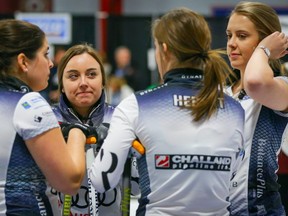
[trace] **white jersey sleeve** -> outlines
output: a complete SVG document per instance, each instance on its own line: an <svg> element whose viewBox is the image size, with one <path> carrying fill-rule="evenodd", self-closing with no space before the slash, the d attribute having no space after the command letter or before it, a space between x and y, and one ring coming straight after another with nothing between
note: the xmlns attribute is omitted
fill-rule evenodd
<svg viewBox="0 0 288 216"><path fill-rule="evenodd" d="M19 101L15 109L13 120L13 123L18 134L25 140L30 139L42 133L51 129L59 126L58 122L49 104L39 93L35 92L31 92L24 95Z"/></svg>
<svg viewBox="0 0 288 216"><path fill-rule="evenodd" d="M113 114L111 121L110 126L107 137L104 142L98 154L93 163L89 173L92 183L95 188L98 192L102 193L110 189L115 187L118 183L122 174L124 167L132 142L136 138L133 130L133 126L137 120L138 114L138 105L135 98L135 94L133 94L122 101L116 108ZM118 130L116 129L121 127L121 133L116 134ZM99 167L100 161L105 161L105 164L102 162ZM113 133L113 136L109 136L109 133ZM115 156L114 151L116 154Z"/></svg>

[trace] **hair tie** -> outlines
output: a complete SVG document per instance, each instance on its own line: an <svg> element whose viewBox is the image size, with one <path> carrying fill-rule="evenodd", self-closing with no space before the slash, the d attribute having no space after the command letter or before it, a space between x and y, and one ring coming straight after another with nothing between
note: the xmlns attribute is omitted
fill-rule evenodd
<svg viewBox="0 0 288 216"><path fill-rule="evenodd" d="M197 55L197 56L203 59L207 59L208 57L208 52L202 52L198 54Z"/></svg>

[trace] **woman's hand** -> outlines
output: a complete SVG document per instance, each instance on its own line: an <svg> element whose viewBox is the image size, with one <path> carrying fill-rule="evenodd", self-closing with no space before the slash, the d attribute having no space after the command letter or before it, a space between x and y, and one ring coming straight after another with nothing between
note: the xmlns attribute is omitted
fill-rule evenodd
<svg viewBox="0 0 288 216"><path fill-rule="evenodd" d="M258 47L262 45L263 46L268 48L270 52L270 59L278 59L288 54L288 36L286 36L283 32L279 32L277 31L264 38L258 45Z"/></svg>

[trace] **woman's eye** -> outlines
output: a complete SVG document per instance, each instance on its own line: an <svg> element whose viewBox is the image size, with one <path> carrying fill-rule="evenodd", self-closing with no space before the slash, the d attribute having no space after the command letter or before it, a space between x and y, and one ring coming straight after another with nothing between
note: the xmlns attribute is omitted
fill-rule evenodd
<svg viewBox="0 0 288 216"><path fill-rule="evenodd" d="M45 58L49 58L49 52L47 52L44 54Z"/></svg>
<svg viewBox="0 0 288 216"><path fill-rule="evenodd" d="M91 72L88 72L87 76L88 74L88 77L92 78L96 76L98 74L94 71L89 71Z"/></svg>
<svg viewBox="0 0 288 216"><path fill-rule="evenodd" d="M77 79L78 75L74 74L70 74L69 77L69 79Z"/></svg>
<svg viewBox="0 0 288 216"><path fill-rule="evenodd" d="M245 39L246 37L246 35L242 34L241 33L238 37L241 39Z"/></svg>

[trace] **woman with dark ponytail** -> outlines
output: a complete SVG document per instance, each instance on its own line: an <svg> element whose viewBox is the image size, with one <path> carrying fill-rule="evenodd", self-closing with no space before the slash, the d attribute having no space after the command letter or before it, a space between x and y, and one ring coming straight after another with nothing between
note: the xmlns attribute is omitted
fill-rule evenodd
<svg viewBox="0 0 288 216"><path fill-rule="evenodd" d="M67 142L64 140L60 126L49 104L38 92L46 88L48 84L49 74L53 64L49 57L49 47L47 39L44 33L38 26L24 21L9 19L0 21L0 119L2 123L0 127L1 146L0 161L0 215L15 215L32 216L43 215L52 216L52 210L46 194L47 182L57 190L67 194L73 195L78 191L85 173L85 148L87 127L72 125L66 130L69 135Z"/></svg>

